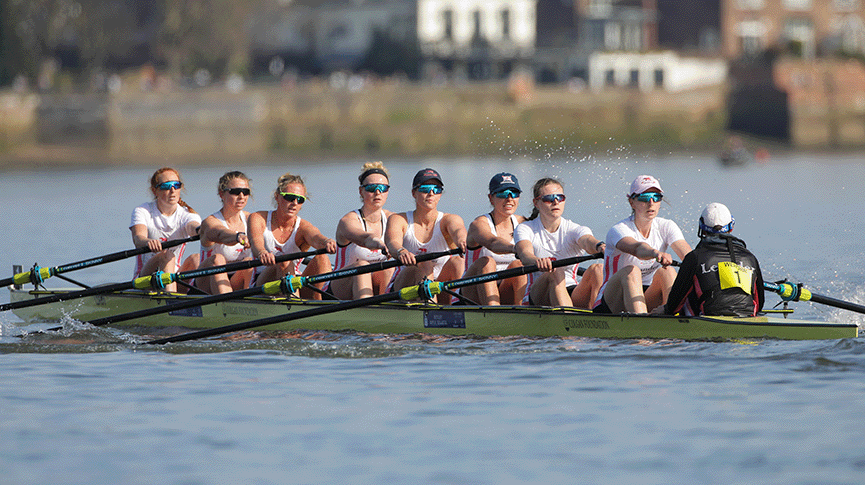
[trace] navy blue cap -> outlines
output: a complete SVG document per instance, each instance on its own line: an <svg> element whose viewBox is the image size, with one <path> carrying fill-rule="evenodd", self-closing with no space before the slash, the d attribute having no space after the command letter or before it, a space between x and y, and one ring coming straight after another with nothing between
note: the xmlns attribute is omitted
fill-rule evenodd
<svg viewBox="0 0 865 485"><path fill-rule="evenodd" d="M425 184L427 182L431 180L435 180L443 187L444 185L441 177L437 171L431 168L426 168L417 172L417 173L414 177L412 184L413 189Z"/></svg>
<svg viewBox="0 0 865 485"><path fill-rule="evenodd" d="M489 193L493 194L494 193L500 192L506 189L513 189L521 193L521 189L517 177L510 173L502 172L493 176L489 183Z"/></svg>

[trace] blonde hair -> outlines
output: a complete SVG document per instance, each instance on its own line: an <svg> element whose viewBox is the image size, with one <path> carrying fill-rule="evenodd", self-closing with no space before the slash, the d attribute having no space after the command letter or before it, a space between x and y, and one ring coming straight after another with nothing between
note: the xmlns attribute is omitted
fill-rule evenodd
<svg viewBox="0 0 865 485"><path fill-rule="evenodd" d="M540 196L540 192L545 186L554 184L558 185L564 189L564 184L558 179L551 177L545 177L536 181L532 188L533 198L536 198ZM539 211L533 203L533 207L531 215L526 220L532 220L538 217Z"/></svg>
<svg viewBox="0 0 865 485"><path fill-rule="evenodd" d="M158 179L159 175L166 172L172 172L176 174L178 180L182 183L182 179L179 171L173 168L169 167L162 167L154 172L150 179L150 186L152 191L156 190L159 184ZM188 204L184 202L181 197L178 201L178 205L182 206L191 213L196 213ZM180 189L183 190L183 187ZM155 200L155 193L154 198Z"/></svg>
<svg viewBox="0 0 865 485"><path fill-rule="evenodd" d="M376 161L374 162L368 162L363 165L361 169L361 172L358 178L360 184L363 184L363 180L370 175L378 173L383 175L389 180L389 173L381 161Z"/></svg>
<svg viewBox="0 0 865 485"><path fill-rule="evenodd" d="M288 173L286 173L278 178L277 187L274 193L274 199L278 197L280 192L284 192L286 186L292 184L299 184L303 186L306 192L306 186L301 176ZM307 191L305 196L307 199L311 199ZM274 200L274 205L277 202Z"/></svg>

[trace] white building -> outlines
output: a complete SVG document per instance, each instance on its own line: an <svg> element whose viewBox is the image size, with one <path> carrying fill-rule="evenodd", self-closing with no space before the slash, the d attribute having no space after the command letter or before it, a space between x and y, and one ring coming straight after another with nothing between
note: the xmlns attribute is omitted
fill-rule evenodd
<svg viewBox="0 0 865 485"><path fill-rule="evenodd" d="M607 87L632 87L644 92L657 89L673 92L720 84L726 81L728 70L727 63L721 59L697 58L682 57L671 51L651 53L609 52L596 52L589 56L589 84L592 90L599 91Z"/></svg>
<svg viewBox="0 0 865 485"><path fill-rule="evenodd" d="M506 74L520 64L528 64L535 51L536 16L537 0L417 0L417 37L422 51L429 67L437 64L442 70L473 78L499 77Z"/></svg>

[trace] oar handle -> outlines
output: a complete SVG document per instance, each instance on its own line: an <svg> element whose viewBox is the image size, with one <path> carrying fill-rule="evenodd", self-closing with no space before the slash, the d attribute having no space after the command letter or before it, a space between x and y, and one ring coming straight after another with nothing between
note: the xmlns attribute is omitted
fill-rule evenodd
<svg viewBox="0 0 865 485"><path fill-rule="evenodd" d="M128 258L134 256L151 252L147 246L142 247L126 250L98 257L67 264L49 268L41 268L37 266L28 271L15 274L14 276L0 280L0 286L6 286L12 284L21 285L32 282L40 282L52 276L67 272L99 265ZM167 241L162 243L163 248L169 248L194 241L199 240L200 235L196 235L187 238Z"/></svg>
<svg viewBox="0 0 865 485"><path fill-rule="evenodd" d="M477 276L448 281L441 284L445 289L452 289L486 282L496 280L509 278L539 271L538 265L530 265L528 266L522 266L491 273L482 274ZM568 266L590 260L603 258L604 253L596 253L589 255L572 257L554 260L552 262L552 267L557 268L563 266Z"/></svg>
<svg viewBox="0 0 865 485"><path fill-rule="evenodd" d="M174 279L183 280L227 272L231 272L261 266L263 263L258 259L251 259L253 260L242 261L231 263L224 265L188 271L176 274ZM290 261L327 253L326 248L312 250L279 255L275 258L277 263L285 261Z"/></svg>
<svg viewBox="0 0 865 485"><path fill-rule="evenodd" d="M308 285L326 281L384 270L399 266L403 263L396 259L391 259L385 261L332 272L319 275L308 276L304 281L295 282L290 284ZM462 253L461 248L456 248L439 252L422 254L415 257L416 262L423 262L433 260L438 258Z"/></svg>

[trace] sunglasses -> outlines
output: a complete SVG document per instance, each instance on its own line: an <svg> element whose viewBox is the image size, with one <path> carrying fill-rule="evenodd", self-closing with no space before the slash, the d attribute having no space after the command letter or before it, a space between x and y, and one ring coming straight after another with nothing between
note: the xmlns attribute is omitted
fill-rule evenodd
<svg viewBox="0 0 865 485"><path fill-rule="evenodd" d="M539 199L546 203L550 203L556 202L560 203L566 201L566 196L563 194L547 194L549 195L540 196Z"/></svg>
<svg viewBox="0 0 865 485"><path fill-rule="evenodd" d="M179 190L182 186L182 182L178 181L167 181L157 185L156 188L160 190L167 190L174 189Z"/></svg>
<svg viewBox="0 0 865 485"><path fill-rule="evenodd" d="M439 194L443 193L443 187L439 185L430 184L426 185L421 185L415 188L416 190L422 193L426 193Z"/></svg>
<svg viewBox="0 0 865 485"><path fill-rule="evenodd" d="M644 193L640 194L634 196L635 199L642 202L659 202L663 199L663 195L659 193L649 192Z"/></svg>
<svg viewBox="0 0 865 485"><path fill-rule="evenodd" d="M386 184L367 184L362 186L364 190L370 193L374 193L378 191L379 192L384 193L388 192L390 186Z"/></svg>
<svg viewBox="0 0 865 485"><path fill-rule="evenodd" d="M279 195L283 197L287 202L295 202L295 201L299 204L303 204L307 199L305 196L297 194L284 192L279 192Z"/></svg>
<svg viewBox="0 0 865 485"><path fill-rule="evenodd" d="M520 192L515 190L509 189L504 190L493 194L496 198L504 199L509 198L516 199L520 197Z"/></svg>
<svg viewBox="0 0 865 485"><path fill-rule="evenodd" d="M226 190L229 194L236 196L243 194L245 196L249 196L251 193L251 189L247 188L233 188Z"/></svg>

